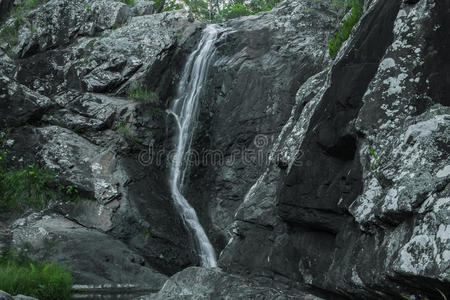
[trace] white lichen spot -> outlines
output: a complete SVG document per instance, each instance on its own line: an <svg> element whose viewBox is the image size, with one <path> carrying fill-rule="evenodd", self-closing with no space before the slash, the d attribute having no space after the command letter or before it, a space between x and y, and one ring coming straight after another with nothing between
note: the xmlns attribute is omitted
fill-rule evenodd
<svg viewBox="0 0 450 300"><path fill-rule="evenodd" d="M450 260L450 250L444 250L441 256L443 261L448 263Z"/></svg>
<svg viewBox="0 0 450 300"><path fill-rule="evenodd" d="M437 172L436 176L439 178L446 177L450 175L450 165L445 166L443 169L442 169Z"/></svg>
<svg viewBox="0 0 450 300"><path fill-rule="evenodd" d="M396 211L398 208L398 191L395 189L390 189L387 193L385 197L383 207L382 205L383 210L388 211Z"/></svg>
<svg viewBox="0 0 450 300"><path fill-rule="evenodd" d="M98 208L97 215L100 216L102 215L104 208L103 204L102 206L101 204Z"/></svg>
<svg viewBox="0 0 450 300"><path fill-rule="evenodd" d="M402 9L403 10L400 10L397 16L397 18L400 18L408 16L407 15L406 11Z"/></svg>
<svg viewBox="0 0 450 300"><path fill-rule="evenodd" d="M450 242L450 225L448 225L440 224L438 230L436 234L436 238L442 242L443 244L448 245Z"/></svg>
<svg viewBox="0 0 450 300"><path fill-rule="evenodd" d="M407 74L402 73L397 76L399 77L388 77L390 78L384 80L383 83L389 85L388 92L387 90L388 96L389 96L401 93L404 87L401 86L401 84L403 81L403 80L407 78Z"/></svg>
<svg viewBox="0 0 450 300"><path fill-rule="evenodd" d="M385 58L380 64L380 68L379 66L380 71L384 71L391 68L394 68L396 64L395 63L394 59L390 58Z"/></svg>
<svg viewBox="0 0 450 300"><path fill-rule="evenodd" d="M410 29L410 28L407 23L404 22L401 18L397 18L397 20L395 22L394 28L394 32L397 36L398 35L404 32L408 32Z"/></svg>
<svg viewBox="0 0 450 300"><path fill-rule="evenodd" d="M415 235L401 250L399 254L398 262L401 271L415 275L423 274L429 266L433 264L436 258L435 253L437 253L435 241L431 239L428 235L422 234L418 235Z"/></svg>
<svg viewBox="0 0 450 300"><path fill-rule="evenodd" d="M434 205L433 210L436 214L437 213L441 211L445 211L444 208L445 207L450 207L450 197L444 197L446 198L441 198L437 199Z"/></svg>
<svg viewBox="0 0 450 300"><path fill-rule="evenodd" d="M359 286L364 286L364 284L358 274L355 268L356 267L352 268L352 278L351 276L353 283L354 283Z"/></svg>
<svg viewBox="0 0 450 300"><path fill-rule="evenodd" d="M355 218L357 222L362 223L362 222L370 220L373 215L372 212L375 206L376 201L380 196L382 192L382 188L377 179L376 178L372 178L369 183L364 192L351 206L352 213Z"/></svg>
<svg viewBox="0 0 450 300"><path fill-rule="evenodd" d="M93 173L100 173L102 169L102 166L98 163L94 163L91 165L91 169Z"/></svg>
<svg viewBox="0 0 450 300"><path fill-rule="evenodd" d="M432 119L425 121L419 122L416 124L409 126L405 134L404 142L406 143L411 137L415 139L428 136L438 129L439 125L440 124L444 122L445 120L446 115L439 115L441 116L437 116Z"/></svg>

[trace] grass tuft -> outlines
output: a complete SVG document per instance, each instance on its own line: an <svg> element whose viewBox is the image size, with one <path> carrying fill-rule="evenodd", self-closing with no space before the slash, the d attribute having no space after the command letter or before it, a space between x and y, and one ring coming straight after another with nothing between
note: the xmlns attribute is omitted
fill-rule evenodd
<svg viewBox="0 0 450 300"><path fill-rule="evenodd" d="M336 32L334 38L330 39L328 43L329 51L330 56L334 59L345 41L347 40L354 26L359 20L363 14L364 10L364 0L354 0L348 4L351 9L351 12L348 17L344 19L343 24L340 30Z"/></svg>
<svg viewBox="0 0 450 300"><path fill-rule="evenodd" d="M0 289L12 295L23 294L28 296L35 297L41 300L65 300L70 298L72 283L72 278L70 272L64 267L54 262L49 264L38 262L32 260L22 252L18 253L9 250L3 252L0 258Z"/></svg>
<svg viewBox="0 0 450 300"><path fill-rule="evenodd" d="M136 100L140 100L146 103L153 104L160 104L160 101L158 96L155 92L148 90L139 88L137 89L129 90L127 94L129 98L135 99Z"/></svg>
<svg viewBox="0 0 450 300"><path fill-rule="evenodd" d="M26 23L26 19L25 14L34 9L49 1L47 0L28 0L21 4L16 6L11 10L10 15L13 18L13 22L9 21L0 28L0 42L4 41L8 44L9 48L11 48L17 45L19 41L18 39L19 31L20 27ZM10 56L15 56L8 48L7 54ZM37 31L36 27L31 26L30 30L33 32Z"/></svg>
<svg viewBox="0 0 450 300"><path fill-rule="evenodd" d="M59 200L78 201L82 199L78 193L78 187L72 185L64 186L58 179L55 172L50 169L41 167L35 163L31 163L18 165L8 160L8 151L0 148L0 216L7 217L14 213L20 213L30 208L38 210L42 210L53 200Z"/></svg>

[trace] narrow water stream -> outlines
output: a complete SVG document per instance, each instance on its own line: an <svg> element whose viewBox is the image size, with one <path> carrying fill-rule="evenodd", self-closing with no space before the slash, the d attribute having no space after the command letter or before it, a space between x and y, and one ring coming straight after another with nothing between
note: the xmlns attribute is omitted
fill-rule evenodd
<svg viewBox="0 0 450 300"><path fill-rule="evenodd" d="M218 34L219 30L217 25L208 25L203 31L201 40L194 52L190 54L181 79L178 90L178 98L174 101L172 106L168 113L173 116L178 126L178 130L175 142L175 152L170 169L170 177L169 179L171 194L177 210L180 214L185 224L192 233L198 248L202 267L213 267L217 266L215 251L198 219L197 215L193 207L189 203L182 193L187 168L187 164L183 163L185 156L190 150L196 123L199 97L207 75L210 61L215 49L214 45Z"/></svg>

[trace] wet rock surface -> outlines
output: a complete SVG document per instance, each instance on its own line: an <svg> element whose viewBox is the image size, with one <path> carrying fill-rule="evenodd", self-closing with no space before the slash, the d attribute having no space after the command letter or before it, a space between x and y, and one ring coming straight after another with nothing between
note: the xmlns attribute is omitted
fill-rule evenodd
<svg viewBox="0 0 450 300"><path fill-rule="evenodd" d="M184 194L196 210L217 252L220 269L188 268L199 264L194 244L172 204L167 185L166 155L171 148L175 125L165 117L164 111L177 94L177 84L187 56L198 42L203 24L193 21L185 10L153 14L154 3L139 0L134 7L113 0L79 1L53 0L27 13L25 22L18 30L19 43L10 52L0 46L0 124L10 157L17 163L38 162L56 172L64 184L77 186L84 200L71 204L62 199L40 213L28 212L18 219L3 220L0 224L0 247L18 247L29 243L36 259L55 260L72 266L75 284L137 283L161 291L144 299L259 299L397 299L414 296L440 300L441 294L450 295L450 187L450 135L448 31L450 18L449 1L367 1L365 13L334 61L328 55L327 42L340 23L327 1L292 0L281 3L272 11L223 23L204 88L193 147L203 161L191 167ZM154 91L161 100L156 105L129 98L126 91L138 88Z"/></svg>
<svg viewBox="0 0 450 300"><path fill-rule="evenodd" d="M206 226L218 251L222 250L230 237L229 233L234 216L246 193L265 168L270 148L289 116L298 89L308 78L326 68L331 63L326 45L328 38L336 28L335 16L329 9L330 3L309 1L289 1L282 4L270 12L233 20L223 24L223 31L217 43L217 48L202 100L197 131L197 138L192 146L201 159L200 167L192 170L187 191L188 199L192 199L202 221Z"/></svg>

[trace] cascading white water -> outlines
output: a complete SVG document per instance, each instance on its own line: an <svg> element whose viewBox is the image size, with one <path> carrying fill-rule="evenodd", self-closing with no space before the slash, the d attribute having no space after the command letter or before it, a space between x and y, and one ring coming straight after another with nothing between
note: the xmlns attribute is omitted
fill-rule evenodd
<svg viewBox="0 0 450 300"><path fill-rule="evenodd" d="M174 116L178 127L178 133L176 137L175 147L175 151L170 171L170 188L175 205L182 217L185 223L192 232L199 248L201 263L203 267L217 267L215 251L198 219L196 212L193 208L181 193L184 183L185 176L187 168L187 164L183 164L183 160L186 152L190 151L196 119L198 103L198 99L207 74L210 60L214 52L214 44L216 40L219 28L215 25L208 25L204 30L202 34L202 38L197 48L189 57L180 82L178 92L178 97L174 102L168 113Z"/></svg>

